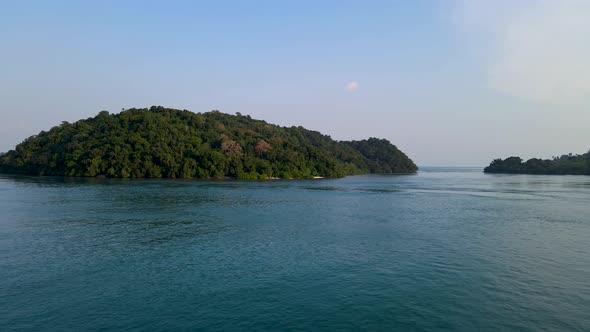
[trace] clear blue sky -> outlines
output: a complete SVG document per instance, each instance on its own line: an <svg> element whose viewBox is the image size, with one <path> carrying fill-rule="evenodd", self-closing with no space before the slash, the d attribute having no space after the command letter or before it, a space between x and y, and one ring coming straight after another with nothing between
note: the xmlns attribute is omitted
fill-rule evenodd
<svg viewBox="0 0 590 332"><path fill-rule="evenodd" d="M522 0L516 7L511 1L462 1L458 0L390 1L16 1L0 3L0 152L11 149L24 138L60 123L90 117L102 110L117 112L124 108L159 105L201 112L217 109L229 113L239 112L282 125L299 125L331 135L334 139L358 139L374 136L390 139L420 165L483 166L494 158L512 155L548 157L564 153L582 153L590 149L590 45L590 7L581 1Z"/></svg>

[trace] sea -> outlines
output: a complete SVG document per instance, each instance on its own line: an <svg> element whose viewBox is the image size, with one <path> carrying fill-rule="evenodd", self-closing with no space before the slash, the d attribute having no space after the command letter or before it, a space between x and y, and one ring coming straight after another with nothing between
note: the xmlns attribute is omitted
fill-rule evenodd
<svg viewBox="0 0 590 332"><path fill-rule="evenodd" d="M498 175L484 174L481 168L424 168L414 175L364 175L333 179L253 181L213 181L170 179L96 179L0 175L0 331L485 331L590 331L590 176Z"/></svg>

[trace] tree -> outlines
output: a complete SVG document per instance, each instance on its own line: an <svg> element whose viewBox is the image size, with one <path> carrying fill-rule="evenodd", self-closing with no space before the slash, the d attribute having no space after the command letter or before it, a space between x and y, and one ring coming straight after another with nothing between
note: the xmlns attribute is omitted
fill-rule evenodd
<svg viewBox="0 0 590 332"><path fill-rule="evenodd" d="M272 150L272 146L263 139L259 139L254 149L257 156L261 156L271 151Z"/></svg>

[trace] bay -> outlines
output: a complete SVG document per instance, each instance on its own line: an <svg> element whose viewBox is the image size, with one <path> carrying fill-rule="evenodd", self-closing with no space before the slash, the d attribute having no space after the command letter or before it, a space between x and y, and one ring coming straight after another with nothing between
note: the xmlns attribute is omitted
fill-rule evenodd
<svg viewBox="0 0 590 332"><path fill-rule="evenodd" d="M86 179L0 176L0 330L121 330L328 331L453 330L582 331L590 328L590 176L489 175L476 168L424 168L416 175L364 175L335 179L250 182L230 181Z"/></svg>

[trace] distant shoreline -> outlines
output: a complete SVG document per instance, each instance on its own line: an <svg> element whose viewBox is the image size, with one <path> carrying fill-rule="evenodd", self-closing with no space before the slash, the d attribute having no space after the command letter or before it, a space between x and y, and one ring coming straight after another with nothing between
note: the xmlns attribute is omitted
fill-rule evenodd
<svg viewBox="0 0 590 332"><path fill-rule="evenodd" d="M590 151L589 153L577 155L569 154L555 157L551 160L534 158L530 159L525 162L519 157L514 156L504 159L495 159L484 169L484 173L497 174L520 174L543 175L590 175Z"/></svg>

